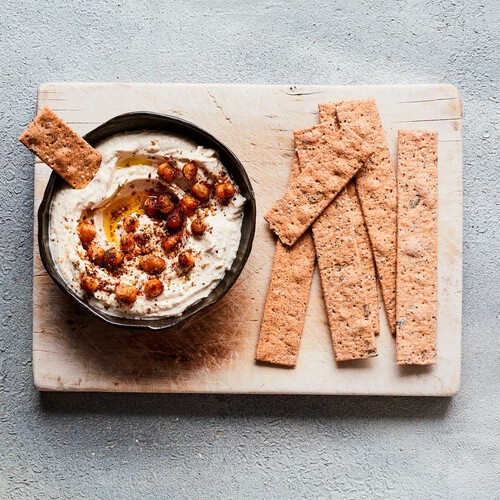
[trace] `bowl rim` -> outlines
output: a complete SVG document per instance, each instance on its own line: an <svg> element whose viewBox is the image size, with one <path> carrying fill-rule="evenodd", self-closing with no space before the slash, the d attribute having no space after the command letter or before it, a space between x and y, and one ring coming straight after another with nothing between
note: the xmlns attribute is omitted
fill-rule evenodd
<svg viewBox="0 0 500 500"><path fill-rule="evenodd" d="M256 199L250 179L243 165L234 153L218 139L205 130L191 122L175 116L149 111L135 111L117 115L86 133L83 137L90 145L94 146L115 135L144 131L162 131L162 129L153 127L142 127L132 128L118 132L107 133L107 131L120 122L128 120L139 119L160 121L173 127L180 127L183 131L172 133L189 137L190 132L202 137L211 143L209 147L216 150L219 156L223 153L230 161L230 165L223 163L233 178L235 168L241 178L238 186L242 192L241 180L243 180L245 201L240 241L235 259L216 286L210 291L209 295L196 302L176 316L147 319L115 316L107 313L103 310L91 306L74 292L58 272L50 250L50 210L53 197L58 187L66 182L52 170L37 212L38 224L38 242L40 258L46 271L59 288L85 311L108 324L122 329L147 330L165 330L193 318L222 299L235 283L245 266L252 249L256 223ZM246 235L242 254L243 227L245 227ZM95 140L103 134L102 138Z"/></svg>

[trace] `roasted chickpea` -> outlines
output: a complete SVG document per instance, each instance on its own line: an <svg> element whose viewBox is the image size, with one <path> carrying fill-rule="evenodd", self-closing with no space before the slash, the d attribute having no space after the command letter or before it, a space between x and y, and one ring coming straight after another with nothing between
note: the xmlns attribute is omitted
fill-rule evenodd
<svg viewBox="0 0 500 500"><path fill-rule="evenodd" d="M157 200L154 198L149 197L144 203L143 208L146 214L150 217L157 217L158 215Z"/></svg>
<svg viewBox="0 0 500 500"><path fill-rule="evenodd" d="M129 215L130 216L126 216L123 222L123 227L125 231L129 233L133 232L137 229L139 221L138 221L137 217L136 217Z"/></svg>
<svg viewBox="0 0 500 500"><path fill-rule="evenodd" d="M114 247L112 247L105 251L103 261L104 266L111 269L118 267L122 262L123 258L123 254L119 250Z"/></svg>
<svg viewBox="0 0 500 500"><path fill-rule="evenodd" d="M177 170L175 166L175 161L171 158L166 161L158 166L158 176L162 179L169 183L173 182L177 176Z"/></svg>
<svg viewBox="0 0 500 500"><path fill-rule="evenodd" d="M216 185L215 189L215 193L218 198L222 200L226 201L230 199L234 196L235 192L235 189L233 185L229 182L223 182L225 183L220 183Z"/></svg>
<svg viewBox="0 0 500 500"><path fill-rule="evenodd" d="M97 279L88 275L84 275L81 277L80 284L82 289L88 292L89 292L93 293L98 287L99 283Z"/></svg>
<svg viewBox="0 0 500 500"><path fill-rule="evenodd" d="M192 190L192 194L199 200L203 202L208 200L210 196L210 189L207 184L200 182L193 184Z"/></svg>
<svg viewBox="0 0 500 500"><path fill-rule="evenodd" d="M78 235L80 239L83 243L91 243L94 238L96 234L96 229L93 223L89 221L83 221L79 223L77 229Z"/></svg>
<svg viewBox="0 0 500 500"><path fill-rule="evenodd" d="M174 231L179 229L183 226L184 220L184 216L179 210L175 209L167 216L166 223L167 228Z"/></svg>
<svg viewBox="0 0 500 500"><path fill-rule="evenodd" d="M128 253L132 252L135 248L135 241L133 236L129 234L126 234L121 237L120 241L120 245L123 252Z"/></svg>
<svg viewBox="0 0 500 500"><path fill-rule="evenodd" d="M137 295L137 290L134 286L128 285L118 285L115 290L115 296L118 301L130 304L135 302Z"/></svg>
<svg viewBox="0 0 500 500"><path fill-rule="evenodd" d="M184 251L179 254L178 259L179 266L186 269L189 268L193 267L195 263L195 259L193 255L190 251Z"/></svg>
<svg viewBox="0 0 500 500"><path fill-rule="evenodd" d="M163 194L164 195L160 195L157 199L156 206L159 211L160 212L165 215L166 215L172 211L175 207L174 203L169 195Z"/></svg>
<svg viewBox="0 0 500 500"><path fill-rule="evenodd" d="M87 252L87 256L89 260L97 265L101 266L103 264L105 252L103 248L95 244L93 244L88 248Z"/></svg>
<svg viewBox="0 0 500 500"><path fill-rule="evenodd" d="M181 232L178 232L178 233L164 237L161 241L161 244L163 248L167 253L172 251L178 244L180 242L181 236Z"/></svg>
<svg viewBox="0 0 500 500"><path fill-rule="evenodd" d="M184 213L188 215L192 215L196 210L197 206L198 208L199 203L193 196L187 195L180 200L179 205L180 210Z"/></svg>
<svg viewBox="0 0 500 500"><path fill-rule="evenodd" d="M207 228L207 224L205 222L203 218L195 218L191 223L191 230L193 234L194 235L199 236L203 235Z"/></svg>
<svg viewBox="0 0 500 500"><path fill-rule="evenodd" d="M144 288L144 292L147 298L154 298L158 296L163 292L164 288L164 287L163 283L159 280L155 278L152 278L145 282Z"/></svg>
<svg viewBox="0 0 500 500"><path fill-rule="evenodd" d="M184 166L182 171L185 178L189 181L193 181L196 179L198 167L197 166L193 161L191 161L184 165Z"/></svg>
<svg viewBox="0 0 500 500"><path fill-rule="evenodd" d="M166 263L164 259L160 257L154 256L148 256L150 257L143 258L140 263L140 268L149 274L158 274L164 271L166 267Z"/></svg>

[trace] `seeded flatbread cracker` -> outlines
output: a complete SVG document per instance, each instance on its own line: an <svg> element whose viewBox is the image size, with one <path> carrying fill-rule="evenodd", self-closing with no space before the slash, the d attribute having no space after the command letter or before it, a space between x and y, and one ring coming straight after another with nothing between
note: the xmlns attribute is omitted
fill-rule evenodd
<svg viewBox="0 0 500 500"><path fill-rule="evenodd" d="M312 230L327 313L336 361L344 361L369 358L377 355L374 331L370 316L369 305L369 297L365 286L360 253L358 247L357 236L352 218L356 208L349 190L344 189L333 201L315 222Z"/></svg>
<svg viewBox="0 0 500 500"><path fill-rule="evenodd" d="M293 181L286 191L266 214L265 218L273 230L284 244L293 245L362 166L372 153L372 149L347 127L342 127L337 131L334 123L329 122L314 126L310 128L294 131L295 142L300 144L296 149L301 169L299 176Z"/></svg>
<svg viewBox="0 0 500 500"><path fill-rule="evenodd" d="M356 235L358 248L360 259L359 263L361 272L361 277L366 295L366 303L365 314L367 314L373 329L374 335L378 335L380 331L377 285L375 267L370 241L364 220L360 203L356 190L354 181L350 181L346 187L351 199L353 208L351 214L351 219Z"/></svg>
<svg viewBox="0 0 500 500"><path fill-rule="evenodd" d="M352 204L351 220L353 224L356 233L358 250L360 255L360 265L361 277L366 295L366 301L365 314L368 314L374 334L378 335L380 330L378 306L378 297L375 268L371 246L363 216L359 198L355 186L355 181L353 178L347 185L345 189L348 191ZM327 121L332 122L338 126L338 122L336 108L336 103L331 102L318 105L321 122Z"/></svg>
<svg viewBox="0 0 500 500"><path fill-rule="evenodd" d="M405 131L400 130L398 134L398 182L397 297L397 333L396 340L398 364L415 364L422 365L436 363L437 297L437 186L438 178L437 167L438 155L437 132L425 131Z"/></svg>
<svg viewBox="0 0 500 500"><path fill-rule="evenodd" d="M375 101L372 99L363 101L344 101L335 105L340 126L348 126L374 149L374 153L365 164L356 177L355 182L372 248L376 267L381 286L383 299L391 331L395 334L396 262L396 179L380 118ZM323 106L323 114L328 111Z"/></svg>
<svg viewBox="0 0 500 500"><path fill-rule="evenodd" d="M263 316L255 360L286 366L296 366L297 359L305 318L315 260L314 248L311 234L308 230L292 247L285 246L278 239L274 260ZM296 178L299 172L298 160L295 154L290 181Z"/></svg>
<svg viewBox="0 0 500 500"><path fill-rule="evenodd" d="M67 125L49 108L45 107L28 126L19 139L23 144L63 178L75 189L84 189L93 178L101 165L101 155Z"/></svg>

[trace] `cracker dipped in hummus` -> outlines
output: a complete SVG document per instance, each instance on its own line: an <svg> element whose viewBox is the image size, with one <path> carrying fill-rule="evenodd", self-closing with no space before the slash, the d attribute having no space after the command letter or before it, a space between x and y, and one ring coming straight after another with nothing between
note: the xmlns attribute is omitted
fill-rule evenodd
<svg viewBox="0 0 500 500"><path fill-rule="evenodd" d="M59 272L72 289L92 305L116 316L155 318L179 315L190 306L209 295L234 262L240 241L244 199L214 150L206 149L183 137L159 132L145 132L118 134L100 143L95 149L102 155L102 163L95 177L84 189L77 190L65 185L54 197L51 208L50 247Z"/></svg>

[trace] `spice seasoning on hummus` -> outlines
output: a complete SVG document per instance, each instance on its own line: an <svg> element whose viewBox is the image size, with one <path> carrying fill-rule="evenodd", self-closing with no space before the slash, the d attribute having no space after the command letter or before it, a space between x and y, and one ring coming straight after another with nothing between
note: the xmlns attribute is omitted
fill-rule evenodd
<svg viewBox="0 0 500 500"><path fill-rule="evenodd" d="M214 151L206 149L182 137L164 133L141 132L115 135L95 147L102 156L102 164L97 174L86 188L78 191L65 186L54 197L51 208L50 245L58 270L71 288L93 306L118 316L152 318L178 315L211 292L231 266L239 246L245 199Z"/></svg>

